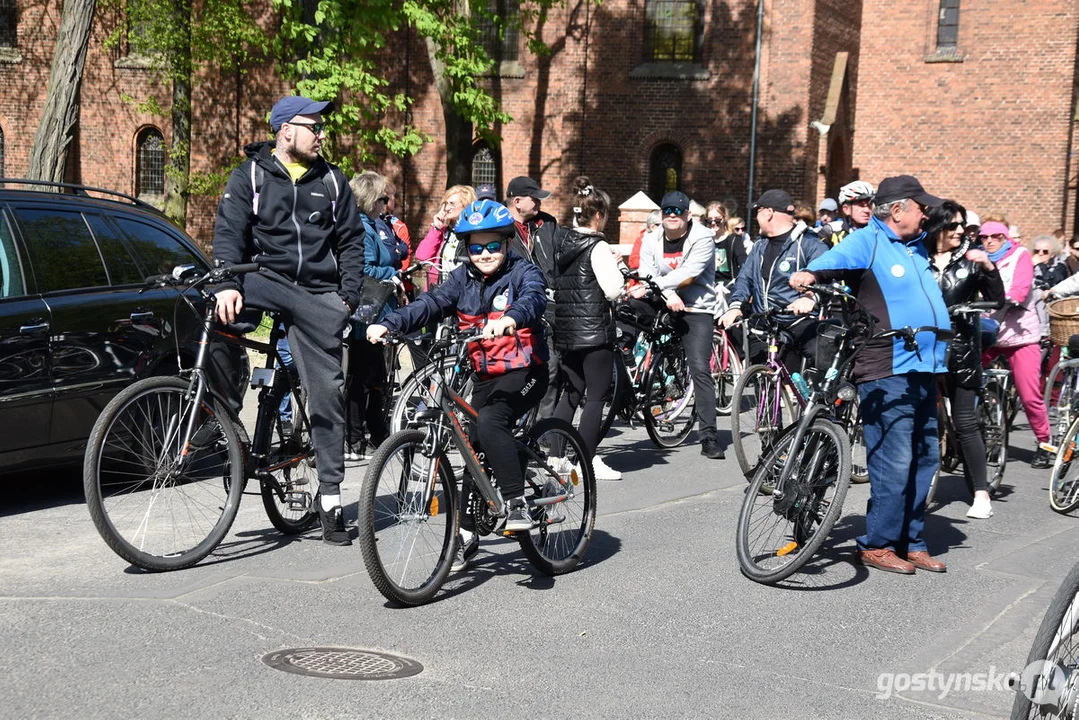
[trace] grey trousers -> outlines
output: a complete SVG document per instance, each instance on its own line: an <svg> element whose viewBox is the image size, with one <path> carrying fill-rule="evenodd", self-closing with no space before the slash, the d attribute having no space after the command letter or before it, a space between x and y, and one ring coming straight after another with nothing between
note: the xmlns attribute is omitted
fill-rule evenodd
<svg viewBox="0 0 1079 720"><path fill-rule="evenodd" d="M279 312L286 326L291 350L307 400L320 483L320 492L325 495L338 495L344 475L345 398L343 393L344 379L342 364L343 333L349 317L348 308L336 292L313 293L270 271L263 270L243 276L245 306Z"/></svg>

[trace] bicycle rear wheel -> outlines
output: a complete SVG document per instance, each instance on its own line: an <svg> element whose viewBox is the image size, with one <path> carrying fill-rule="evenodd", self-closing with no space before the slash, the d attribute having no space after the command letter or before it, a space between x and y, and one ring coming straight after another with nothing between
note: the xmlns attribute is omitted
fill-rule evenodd
<svg viewBox="0 0 1079 720"><path fill-rule="evenodd" d="M1039 628L1027 659L1027 663L1020 677L1011 715L1012 719L1027 718L1074 718L1079 707L1079 608L1079 565L1075 565L1068 574L1054 596Z"/></svg>
<svg viewBox="0 0 1079 720"><path fill-rule="evenodd" d="M428 602L439 590L449 573L454 557L458 528L457 495L453 473L441 448L431 443L426 429L407 429L392 435L381 445L370 462L362 486L358 517L359 541L367 571L377 589L390 601L401 605L414 606Z"/></svg>
<svg viewBox="0 0 1079 720"><path fill-rule="evenodd" d="M729 414L732 408L734 396L734 390L742 370L742 362L734 348L729 342L726 333L717 331L713 335L712 355L710 361L710 367L716 391L717 414Z"/></svg>
<svg viewBox="0 0 1079 720"><path fill-rule="evenodd" d="M783 430L793 424L795 415L793 402L784 390L778 374L761 363L745 368L735 388L731 417L732 442L739 465L747 479L753 476L763 455L767 454L775 440Z"/></svg>
<svg viewBox="0 0 1079 720"><path fill-rule="evenodd" d="M695 406L696 400L687 362L681 345L671 344L660 350L653 346L653 357L644 380L646 396L643 406L645 428L652 441L660 448L674 448L683 443L692 431L695 418Z"/></svg>
<svg viewBox="0 0 1079 720"><path fill-rule="evenodd" d="M117 554L137 567L156 571L182 569L200 561L216 548L234 522L244 485L243 452L239 436L229 417L219 409L216 399L208 395L197 408L188 395L188 381L173 377L155 377L138 382L121 391L104 409L91 432L84 461L84 489L91 518L102 537ZM195 416L194 431L186 448L181 445L188 421Z"/></svg>
<svg viewBox="0 0 1079 720"><path fill-rule="evenodd" d="M292 435L288 437L282 436L280 424L275 424L274 437L260 482L260 489L265 511L272 525L281 532L289 535L302 533L318 522L318 508L316 502L319 484L314 451L310 436L310 428L303 414L294 409L296 420ZM303 401L300 394L293 394L294 408Z"/></svg>
<svg viewBox="0 0 1079 720"><path fill-rule="evenodd" d="M596 483L590 459L580 435L569 424L555 418L548 418L535 424L530 431L527 447L518 449L526 458L526 494L533 520L533 528L527 533L516 533L523 552L537 570L551 576L567 573L577 567L582 560L591 538L596 514Z"/></svg>
<svg viewBox="0 0 1079 720"><path fill-rule="evenodd" d="M821 546L839 516L850 481L850 448L845 430L830 420L818 417L808 429L799 448L792 447L797 427L790 428L778 439L765 456L745 495L737 527L736 548L741 571L750 579L763 584L774 584L787 578L804 565ZM783 488L777 488L784 467L793 463L793 469Z"/></svg>
<svg viewBox="0 0 1079 720"><path fill-rule="evenodd" d="M1059 446L1050 480L1050 504L1052 509L1060 513L1069 513L1079 507L1079 463L1075 463L1079 431L1079 418L1069 428Z"/></svg>

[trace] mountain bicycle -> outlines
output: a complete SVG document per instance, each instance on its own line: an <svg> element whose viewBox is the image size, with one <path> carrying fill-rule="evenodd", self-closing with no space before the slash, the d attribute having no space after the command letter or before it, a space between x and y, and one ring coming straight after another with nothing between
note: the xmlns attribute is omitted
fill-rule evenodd
<svg viewBox="0 0 1079 720"><path fill-rule="evenodd" d="M359 541L367 571L377 589L390 601L407 607L426 603L437 593L449 575L457 543L460 511L457 478L448 455L454 449L463 459L463 468L474 484L471 509L479 536L488 535L502 530L509 507L491 477L481 450L471 442L467 429L479 415L440 373L431 373L431 405L417 412L406 428L388 437L372 458L363 481L358 519ZM525 429L519 425L513 441L525 470L525 495L532 518L532 530L515 534L523 552L537 570L549 576L572 571L582 560L592 535L596 512L596 484L590 457L579 434L567 422L548 417ZM480 340L477 329L458 334L457 359L463 361L470 343ZM387 333L387 342L401 343L407 340L400 333Z"/></svg>
<svg viewBox="0 0 1079 720"><path fill-rule="evenodd" d="M267 343L236 336L215 327L215 296L207 287L259 268L256 263L214 268L202 276L192 267L177 267L172 274L148 278L146 288L188 285L205 303L200 312L185 292L178 295L202 320L202 334L195 364L175 377L155 377L136 382L117 395L103 410L91 432L85 455L83 481L89 512L100 535L118 555L139 568L156 571L183 569L198 563L217 547L233 524L247 479L257 479L265 510L273 526L285 534L299 534L317 523L317 475L308 418L301 388L284 368L277 353L277 341L283 334L275 316ZM266 354L266 365L252 372L251 387L260 388L256 426L251 439L234 411L212 383L207 365L210 339ZM279 404L287 392L293 395L293 429L287 435L278 417Z"/></svg>
<svg viewBox="0 0 1079 720"><path fill-rule="evenodd" d="M743 574L761 584L774 584L787 578L803 566L821 546L839 516L851 478L851 453L848 432L836 415L837 406L853 402L858 389L847 379L856 357L871 341L902 337L907 350L920 353L916 339L918 332L933 332L936 338L950 337L951 332L931 327L895 329L875 333L873 318L855 298L843 290L831 285L811 285L806 288L820 296L840 298L851 304L850 319L836 330L837 350L818 388L812 389L797 423L781 432L763 456L746 492L736 528L737 557Z"/></svg>
<svg viewBox="0 0 1079 720"><path fill-rule="evenodd" d="M992 366L982 371L982 381L978 392L976 409L978 426L986 451L987 487L991 495L999 490L1007 463L1010 424L1007 419L1007 406L1011 377L1009 369ZM962 454L952 417L950 400L947 393L946 382L943 378L938 381L938 430L941 460L930 486L926 501L927 505L933 502L942 472L954 473L963 461ZM987 301L973 301L949 308L950 316L977 324L984 311L998 309L998 303ZM981 333L974 333L973 342L977 345L972 352L981 357ZM974 490L972 478L964 472L968 492L973 496Z"/></svg>

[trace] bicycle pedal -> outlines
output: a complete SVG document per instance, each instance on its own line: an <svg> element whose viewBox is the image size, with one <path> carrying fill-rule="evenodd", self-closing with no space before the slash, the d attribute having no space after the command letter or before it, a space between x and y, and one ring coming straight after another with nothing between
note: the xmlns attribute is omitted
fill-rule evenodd
<svg viewBox="0 0 1079 720"><path fill-rule="evenodd" d="M1051 444L1047 442L1043 442L1039 444L1039 448L1048 452L1055 455L1058 451L1058 446Z"/></svg>

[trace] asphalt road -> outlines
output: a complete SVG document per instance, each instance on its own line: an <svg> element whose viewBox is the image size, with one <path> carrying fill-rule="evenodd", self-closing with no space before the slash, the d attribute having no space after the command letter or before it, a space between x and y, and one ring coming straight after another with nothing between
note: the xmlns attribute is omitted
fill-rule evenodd
<svg viewBox="0 0 1079 720"><path fill-rule="evenodd" d="M1006 672L1021 670L1042 614L1075 557L1079 521L1052 513L1047 502L1048 472L1030 470L1032 437L1025 428L1013 433L1011 458L994 519L968 522L962 479L946 480L926 527L931 551L949 564L947 574L892 575L854 565L852 539L863 529L867 486L852 486L837 526L816 562L784 587L761 587L740 575L734 549L734 528L745 486L733 458L710 462L692 445L665 453L653 449L643 431L618 428L602 450L610 465L626 473L622 482L599 483L599 518L585 565L557 580L535 575L513 541L486 539L471 569L453 578L433 604L412 610L389 607L367 577L358 546L339 548L321 544L316 532L290 539L273 532L256 497L244 497L236 523L217 553L192 570L152 575L131 568L104 545L88 517L77 476L52 472L5 479L0 522L0 718L164 718L525 718L948 718L1008 716L1013 696L1001 683ZM263 655L285 649L323 646L387 651L421 662L423 672L405 679L366 681L314 678L280 672L262 663ZM352 523L365 463L350 463L344 491ZM919 677L934 689L914 692Z"/></svg>

